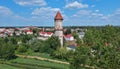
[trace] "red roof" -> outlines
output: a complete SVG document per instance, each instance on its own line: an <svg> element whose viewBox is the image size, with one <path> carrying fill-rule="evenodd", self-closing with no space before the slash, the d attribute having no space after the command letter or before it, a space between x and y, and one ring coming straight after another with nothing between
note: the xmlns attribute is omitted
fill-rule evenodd
<svg viewBox="0 0 120 69"><path fill-rule="evenodd" d="M32 30L26 30L26 32L32 32Z"/></svg>
<svg viewBox="0 0 120 69"><path fill-rule="evenodd" d="M73 36L70 34L68 34L64 37L69 38Z"/></svg>
<svg viewBox="0 0 120 69"><path fill-rule="evenodd" d="M50 32L47 32L41 31L39 33L43 34L47 34L50 35L54 33Z"/></svg>
<svg viewBox="0 0 120 69"><path fill-rule="evenodd" d="M7 32L7 30L5 29L1 32Z"/></svg>
<svg viewBox="0 0 120 69"><path fill-rule="evenodd" d="M45 34L46 34L46 32L41 31L38 33Z"/></svg>
<svg viewBox="0 0 120 69"><path fill-rule="evenodd" d="M63 20L63 18L60 12L58 11L54 19L55 20Z"/></svg>
<svg viewBox="0 0 120 69"><path fill-rule="evenodd" d="M47 32L48 35L51 35L53 33L51 32Z"/></svg>

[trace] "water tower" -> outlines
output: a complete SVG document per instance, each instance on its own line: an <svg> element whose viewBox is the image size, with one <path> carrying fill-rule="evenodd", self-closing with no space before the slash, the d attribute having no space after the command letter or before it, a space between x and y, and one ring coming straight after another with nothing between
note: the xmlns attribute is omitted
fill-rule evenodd
<svg viewBox="0 0 120 69"><path fill-rule="evenodd" d="M63 47L63 27L62 26L63 18L60 12L58 11L54 19L55 27L55 36L58 36L61 44L61 47Z"/></svg>

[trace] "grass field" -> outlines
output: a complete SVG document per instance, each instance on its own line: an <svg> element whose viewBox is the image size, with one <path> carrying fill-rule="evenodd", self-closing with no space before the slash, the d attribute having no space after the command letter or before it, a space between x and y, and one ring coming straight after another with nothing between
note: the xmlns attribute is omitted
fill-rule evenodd
<svg viewBox="0 0 120 69"><path fill-rule="evenodd" d="M33 59L29 58L22 58L18 57L18 58L8 61L4 62L4 60L1 64L0 62L0 69L69 69L69 65L67 64L63 64L52 62L45 60L44 61L42 60ZM52 58L49 54L43 53L29 53L31 54L26 53L23 55L36 56L45 58L52 59Z"/></svg>
<svg viewBox="0 0 120 69"><path fill-rule="evenodd" d="M23 69L21 68L12 66L4 64L0 64L0 69Z"/></svg>
<svg viewBox="0 0 120 69"><path fill-rule="evenodd" d="M67 62L66 60L55 58L51 57L50 54L45 53L41 53L37 52L39 53L35 52L30 52L32 53L22 53L22 55L31 56L35 56L45 58L57 60ZM20 54L19 52L18 54ZM17 53L16 52L16 54L17 54Z"/></svg>
<svg viewBox="0 0 120 69"><path fill-rule="evenodd" d="M56 63L47 61L43 61L34 59L22 58L18 58L11 61L12 62L17 63L26 64L34 66L38 66L51 68L62 69L69 69L69 65Z"/></svg>
<svg viewBox="0 0 120 69"><path fill-rule="evenodd" d="M69 69L69 65L65 64L61 64L47 61L43 61L35 59L21 58L17 58L13 60L11 60L3 64L0 64L0 69Z"/></svg>

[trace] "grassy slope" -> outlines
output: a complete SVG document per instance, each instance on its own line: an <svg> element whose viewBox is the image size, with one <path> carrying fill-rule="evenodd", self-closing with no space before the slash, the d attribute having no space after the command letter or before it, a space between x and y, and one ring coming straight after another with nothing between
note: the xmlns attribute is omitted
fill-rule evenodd
<svg viewBox="0 0 120 69"><path fill-rule="evenodd" d="M45 53L41 53L37 52L39 53L35 52L32 52L28 53L22 53L23 54L21 55L31 56L35 56L45 58L56 60L63 61L64 62L68 62L65 60L59 59L51 57L50 54ZM21 53L15 53L17 54L21 54Z"/></svg>
<svg viewBox="0 0 120 69"><path fill-rule="evenodd" d="M69 69L69 65L61 64L50 62L46 61L42 61L34 59L22 58L16 58L18 59L11 60L11 62L23 64L25 64L35 67L33 66L37 66L40 67L38 66L51 68L62 69Z"/></svg>
<svg viewBox="0 0 120 69"><path fill-rule="evenodd" d="M23 69L21 68L20 68L8 65L4 64L0 64L0 69Z"/></svg>

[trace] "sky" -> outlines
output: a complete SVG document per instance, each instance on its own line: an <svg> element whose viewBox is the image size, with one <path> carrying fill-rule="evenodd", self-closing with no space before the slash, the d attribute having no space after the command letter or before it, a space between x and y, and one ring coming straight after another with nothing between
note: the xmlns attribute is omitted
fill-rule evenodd
<svg viewBox="0 0 120 69"><path fill-rule="evenodd" d="M60 11L64 19L63 22L63 26L96 26L113 25L120 25L120 0L0 0L0 26L54 26L54 18L58 10L59 11Z"/></svg>

